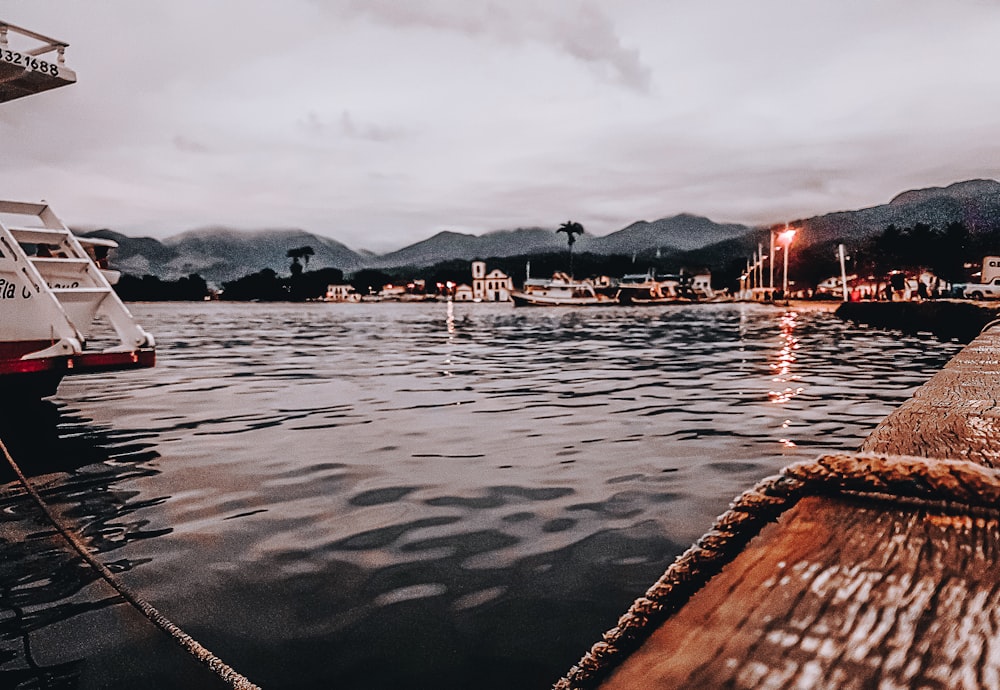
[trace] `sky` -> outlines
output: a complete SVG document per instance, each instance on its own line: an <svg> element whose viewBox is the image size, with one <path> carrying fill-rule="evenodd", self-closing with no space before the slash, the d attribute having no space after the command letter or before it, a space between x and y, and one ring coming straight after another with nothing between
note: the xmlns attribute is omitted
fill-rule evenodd
<svg viewBox="0 0 1000 690"><path fill-rule="evenodd" d="M79 77L74 85L0 105L0 199L46 200L69 225L161 238L214 225L241 229L298 228L333 238L354 249L388 252L446 230L469 233L580 222L590 234L605 235L635 222L694 212L720 222L769 224L885 203L899 192L975 178L1000 178L1000 77L995 56L1000 37L1000 0L364 0L0 0L0 19L69 43L65 62Z"/></svg>

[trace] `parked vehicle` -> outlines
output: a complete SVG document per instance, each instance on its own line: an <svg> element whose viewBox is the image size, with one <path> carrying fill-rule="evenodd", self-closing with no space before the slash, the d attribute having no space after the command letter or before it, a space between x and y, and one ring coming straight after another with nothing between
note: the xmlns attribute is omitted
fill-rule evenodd
<svg viewBox="0 0 1000 690"><path fill-rule="evenodd" d="M1000 256L986 256L983 261L982 270L980 274L980 283L955 283L952 287L952 296L978 300L985 299L1000 299Z"/></svg>
<svg viewBox="0 0 1000 690"><path fill-rule="evenodd" d="M1000 299L1000 277L993 279L992 283L957 283L953 285L952 294L956 296L974 300L991 299Z"/></svg>

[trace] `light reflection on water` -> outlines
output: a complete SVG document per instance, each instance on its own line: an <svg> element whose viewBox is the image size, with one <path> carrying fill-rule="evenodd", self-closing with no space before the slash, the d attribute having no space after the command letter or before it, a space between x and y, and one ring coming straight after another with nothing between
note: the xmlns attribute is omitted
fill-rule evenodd
<svg viewBox="0 0 1000 690"><path fill-rule="evenodd" d="M786 404L796 396L803 392L804 388L797 383L802 379L794 370L796 359L795 353L799 346L799 340L795 335L795 328L797 324L798 314L792 310L781 315L779 323L780 327L781 346L777 353L776 360L769 365L774 373L773 381L779 389L768 392L772 403L779 404ZM795 441L789 438L780 438L778 442L787 448L795 447ZM791 419L786 419L782 424L781 429L788 429L791 425Z"/></svg>
<svg viewBox="0 0 1000 690"><path fill-rule="evenodd" d="M854 329L822 311L787 311L759 305L534 310L487 304L271 305L133 305L133 310L161 345L159 366L150 372L63 383L64 416L53 443L83 438L84 463L38 478L91 540L104 534L109 561L121 561L124 580L228 662L266 687L547 687L587 648L739 492L791 461L858 446L868 431L953 354L959 346ZM8 486L2 535L8 550L0 595L0 686L38 679L30 664L66 667L79 687L178 687L212 687L140 621L117 605L45 531ZM71 584L34 599L26 582L43 578L54 557ZM42 616L29 626L15 612L30 609ZM26 635L40 661L28 662L23 648ZM81 443L51 451L81 456ZM127 660L148 657L148 669Z"/></svg>

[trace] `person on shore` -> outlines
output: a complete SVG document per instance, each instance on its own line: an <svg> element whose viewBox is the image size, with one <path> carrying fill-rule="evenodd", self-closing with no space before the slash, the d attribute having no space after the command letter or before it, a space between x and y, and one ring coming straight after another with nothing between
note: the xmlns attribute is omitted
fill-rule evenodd
<svg viewBox="0 0 1000 690"><path fill-rule="evenodd" d="M890 276L890 284L892 292L890 299L894 301L897 294L899 295L901 299L905 299L905 282L906 282L904 274L900 272L893 272Z"/></svg>

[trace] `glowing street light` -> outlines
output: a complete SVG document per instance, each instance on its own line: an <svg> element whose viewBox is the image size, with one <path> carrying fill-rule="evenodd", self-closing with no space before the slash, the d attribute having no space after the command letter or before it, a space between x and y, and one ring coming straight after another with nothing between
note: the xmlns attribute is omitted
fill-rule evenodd
<svg viewBox="0 0 1000 690"><path fill-rule="evenodd" d="M786 224L786 229L778 234L778 239L779 243L783 248L784 259L783 276L783 293L787 302L788 296L788 255L789 247L795 236L796 232L795 228L788 228Z"/></svg>

